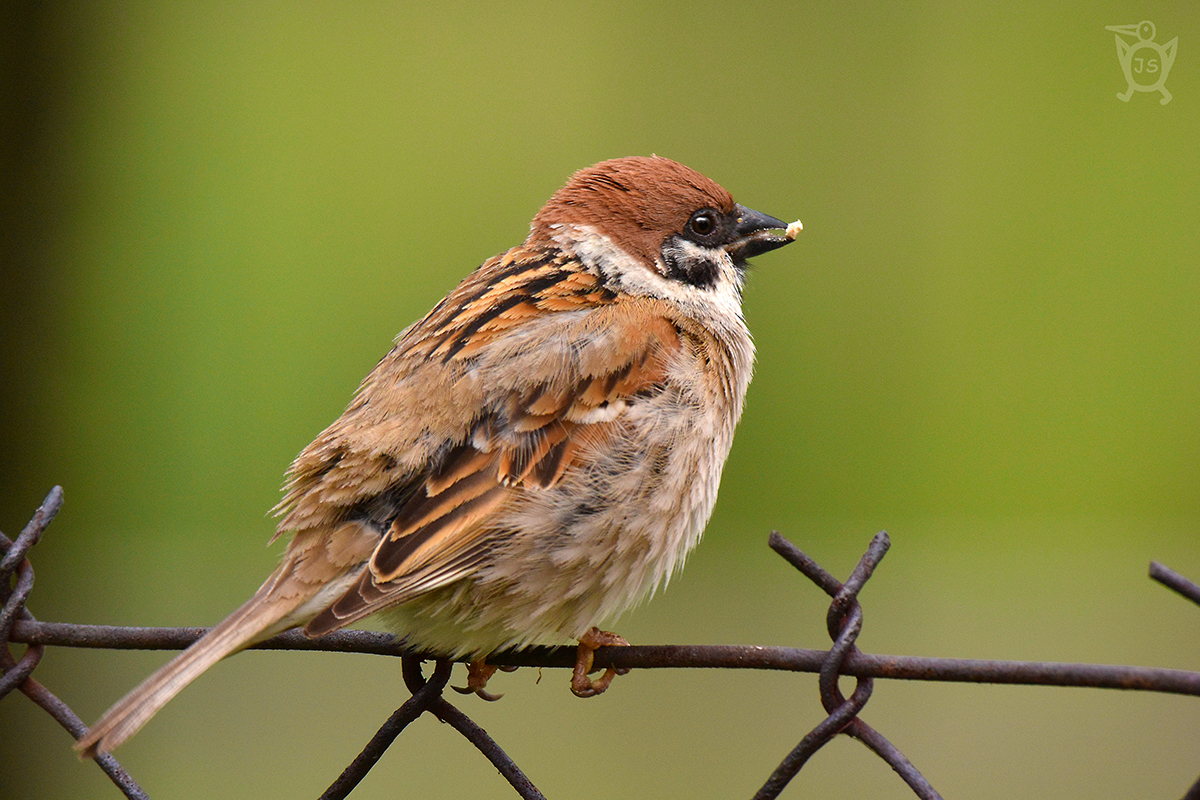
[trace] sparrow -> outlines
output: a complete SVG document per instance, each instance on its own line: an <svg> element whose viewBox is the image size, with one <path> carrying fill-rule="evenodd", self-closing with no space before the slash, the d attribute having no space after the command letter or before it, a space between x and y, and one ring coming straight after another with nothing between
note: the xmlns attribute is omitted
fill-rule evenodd
<svg viewBox="0 0 1200 800"><path fill-rule="evenodd" d="M571 687L580 697L601 693L616 672L590 679L594 649L626 641L598 627L663 586L699 540L712 510L752 372L754 346L740 307L748 258L788 245L802 228L737 204L722 186L673 160L654 156L612 159L579 171L537 212L524 243L484 262L422 319L406 329L362 383L344 413L299 454L288 471L276 537L291 535L280 564L248 601L113 706L75 746L83 757L93 757L121 745L194 678L224 657L295 626L314 638L376 614L412 649L471 662L467 689L484 696L490 652L575 639L581 644Z"/></svg>

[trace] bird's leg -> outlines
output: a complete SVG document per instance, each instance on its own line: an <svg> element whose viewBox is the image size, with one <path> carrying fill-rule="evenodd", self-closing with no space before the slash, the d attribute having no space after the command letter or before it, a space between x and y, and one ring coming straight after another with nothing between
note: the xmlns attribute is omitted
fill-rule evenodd
<svg viewBox="0 0 1200 800"><path fill-rule="evenodd" d="M465 687L452 687L456 691L463 694L473 693L485 700L491 702L501 699L502 694L494 694L486 691L486 687L489 680L499 668L485 663L483 659L468 663L468 681Z"/></svg>
<svg viewBox="0 0 1200 800"><path fill-rule="evenodd" d="M605 646L628 646L629 642L617 634L592 627L580 640L571 685L572 692L579 697L591 697L603 693L616 675L628 673L628 669L607 668L602 676L595 680L589 679L588 674L592 669L595 650Z"/></svg>

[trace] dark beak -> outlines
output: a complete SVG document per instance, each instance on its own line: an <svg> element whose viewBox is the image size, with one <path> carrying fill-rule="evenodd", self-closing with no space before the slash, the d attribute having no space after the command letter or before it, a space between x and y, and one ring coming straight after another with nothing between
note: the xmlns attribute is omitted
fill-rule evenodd
<svg viewBox="0 0 1200 800"><path fill-rule="evenodd" d="M736 204L737 220L735 230L737 238L726 246L726 250L735 261L741 261L776 249L792 242L799 227L799 223L794 223L790 226L781 220Z"/></svg>

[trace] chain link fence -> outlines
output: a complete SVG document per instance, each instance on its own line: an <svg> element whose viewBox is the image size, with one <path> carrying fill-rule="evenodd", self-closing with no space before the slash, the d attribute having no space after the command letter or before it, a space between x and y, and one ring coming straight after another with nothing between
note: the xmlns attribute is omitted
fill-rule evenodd
<svg viewBox="0 0 1200 800"><path fill-rule="evenodd" d="M888 679L1105 688L1200 696L1200 672L1129 666L885 656L862 653L854 645L863 625L863 611L857 597L891 546L886 532L877 534L846 581L841 582L778 533L770 535L770 547L832 598L825 621L833 643L829 650L746 646L636 646L600 648L595 655L595 669L711 668L772 670L817 673L821 702L828 716L799 740L753 796L755 800L775 799L820 749L840 734L857 739L886 763L919 799L942 797L903 753L860 717L878 679ZM182 649L201 636L204 628L139 628L38 622L25 606L35 576L28 556L64 502L61 488L55 487L15 541L0 533L0 670L0 699L18 691L49 714L77 740L88 730L77 714L31 675L49 647L140 649ZM486 758L519 796L528 800L545 796L487 732L444 696L453 663L430 654L409 652L389 635L347 630L311 640L292 630L254 646L258 649L317 650L374 654L401 658L403 679L412 696L397 709L320 797L327 800L348 797L406 727L426 712L454 728ZM539 648L494 654L488 662L501 667L571 668L575 660L575 647ZM1200 606L1200 586L1156 562L1149 567L1152 578ZM95 761L127 798L145 798L149 796L109 753ZM837 684L842 675L855 678L855 690L846 698ZM1199 780L1184 793L1184 800L1200 800ZM26 645L19 657L13 654L11 644ZM433 671L426 677L422 664L433 661Z"/></svg>

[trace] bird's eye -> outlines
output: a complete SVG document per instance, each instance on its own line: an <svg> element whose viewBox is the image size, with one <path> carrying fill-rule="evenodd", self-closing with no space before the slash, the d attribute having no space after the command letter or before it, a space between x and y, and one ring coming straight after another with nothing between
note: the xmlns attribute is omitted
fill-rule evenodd
<svg viewBox="0 0 1200 800"><path fill-rule="evenodd" d="M707 210L702 210L694 213L689 220L688 226L691 232L696 235L702 237L707 236L715 230L716 226L716 220L714 212Z"/></svg>

